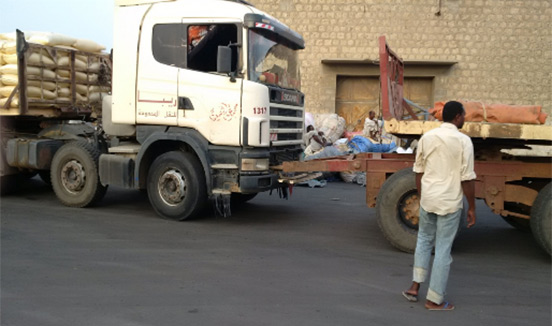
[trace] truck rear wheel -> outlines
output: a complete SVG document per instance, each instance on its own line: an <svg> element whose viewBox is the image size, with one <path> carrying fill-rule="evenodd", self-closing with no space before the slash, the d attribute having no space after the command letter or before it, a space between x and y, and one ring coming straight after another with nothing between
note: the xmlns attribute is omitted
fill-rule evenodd
<svg viewBox="0 0 552 326"><path fill-rule="evenodd" d="M152 164L148 175L147 186L147 190L150 201L155 211L163 218L182 221L195 216L202 210L205 205L207 197L206 185L203 170L197 158L190 153L177 151L173 151L160 155Z"/></svg>
<svg viewBox="0 0 552 326"><path fill-rule="evenodd" d="M85 141L69 142L62 146L55 154L52 160L51 169L51 179L52 187L57 197L64 205L72 207L85 207L90 206L102 199L106 192L107 188L100 183L98 169L98 160L101 153L97 148Z"/></svg>
<svg viewBox="0 0 552 326"><path fill-rule="evenodd" d="M551 241L552 225L552 183L550 183L541 189L535 200L531 209L530 225L533 235L538 244L550 255L552 255Z"/></svg>
<svg viewBox="0 0 552 326"><path fill-rule="evenodd" d="M385 237L393 246L402 251L413 253L416 247L419 212L419 198L416 186L415 175L411 168L398 171L388 178L381 188L378 195L376 203L376 212L378 224Z"/></svg>

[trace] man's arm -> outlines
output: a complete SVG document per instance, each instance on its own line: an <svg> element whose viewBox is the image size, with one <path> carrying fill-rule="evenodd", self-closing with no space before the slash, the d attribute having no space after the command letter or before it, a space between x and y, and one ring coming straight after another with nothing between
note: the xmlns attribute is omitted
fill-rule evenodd
<svg viewBox="0 0 552 326"><path fill-rule="evenodd" d="M325 146L325 142L324 144L323 140L320 139L319 135L313 135L313 139L319 144L322 146Z"/></svg>
<svg viewBox="0 0 552 326"><path fill-rule="evenodd" d="M461 178L462 182L461 182L463 191L468 201L469 207L467 216L468 228L474 226L476 222L475 205L475 181L476 175L474 169L474 153L473 144L470 138L464 135L462 137L463 144L462 163Z"/></svg>
<svg viewBox="0 0 552 326"><path fill-rule="evenodd" d="M325 137L325 136L324 132L321 131L318 133L320 138L323 143L322 146L331 146L331 144Z"/></svg>
<svg viewBox="0 0 552 326"><path fill-rule="evenodd" d="M416 173L416 185L418 193L418 194L421 200L422 189L421 182L424 173Z"/></svg>
<svg viewBox="0 0 552 326"><path fill-rule="evenodd" d="M476 221L475 206L475 181L473 180L468 180L466 181L462 181L461 183L464 195L466 196L468 203L469 206L467 214L467 223L468 221L467 227L470 228L475 225Z"/></svg>

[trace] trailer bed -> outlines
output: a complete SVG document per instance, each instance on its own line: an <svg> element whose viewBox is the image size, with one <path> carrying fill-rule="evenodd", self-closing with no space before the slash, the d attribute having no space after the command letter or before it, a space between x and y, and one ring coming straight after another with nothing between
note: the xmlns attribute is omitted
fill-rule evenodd
<svg viewBox="0 0 552 326"><path fill-rule="evenodd" d="M552 144L552 126L546 125L519 124L505 123L466 122L460 131L472 138L487 140L492 139L523 141L528 144ZM392 119L385 121L384 126L386 132L399 137L418 137L432 129L439 127L443 123L439 121L402 120Z"/></svg>

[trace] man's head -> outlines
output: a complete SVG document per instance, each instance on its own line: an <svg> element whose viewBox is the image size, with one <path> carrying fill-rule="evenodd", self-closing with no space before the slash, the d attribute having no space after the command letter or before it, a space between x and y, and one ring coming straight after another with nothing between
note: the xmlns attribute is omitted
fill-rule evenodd
<svg viewBox="0 0 552 326"><path fill-rule="evenodd" d="M314 130L314 127L311 125L309 125L306 130L308 131L306 132L310 132L310 131Z"/></svg>
<svg viewBox="0 0 552 326"><path fill-rule="evenodd" d="M463 106L460 102L454 101L450 101L445 104L443 111L443 121L448 122L453 124L460 129L461 129L464 123L465 117L465 111Z"/></svg>
<svg viewBox="0 0 552 326"><path fill-rule="evenodd" d="M376 115L374 111L370 111L369 113L369 117L372 121L374 119Z"/></svg>

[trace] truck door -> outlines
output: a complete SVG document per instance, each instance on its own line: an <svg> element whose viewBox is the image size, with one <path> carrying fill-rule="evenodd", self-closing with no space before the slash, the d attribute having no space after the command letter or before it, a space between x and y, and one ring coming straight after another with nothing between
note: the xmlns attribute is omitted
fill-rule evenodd
<svg viewBox="0 0 552 326"><path fill-rule="evenodd" d="M140 124L177 125L178 92L178 69L185 64L185 37L183 24L177 23L149 24L145 20L140 43L137 88L137 102L136 121Z"/></svg>
<svg viewBox="0 0 552 326"><path fill-rule="evenodd" d="M243 78L237 77L233 79L225 75L217 74L217 54L218 46L225 46L238 43L240 29L237 23L208 23L187 22L183 20L186 30L187 39L186 48L186 67L179 70L178 81L178 126L187 127L196 129L213 144L240 146L241 89ZM233 72L238 65L238 48L233 46Z"/></svg>

